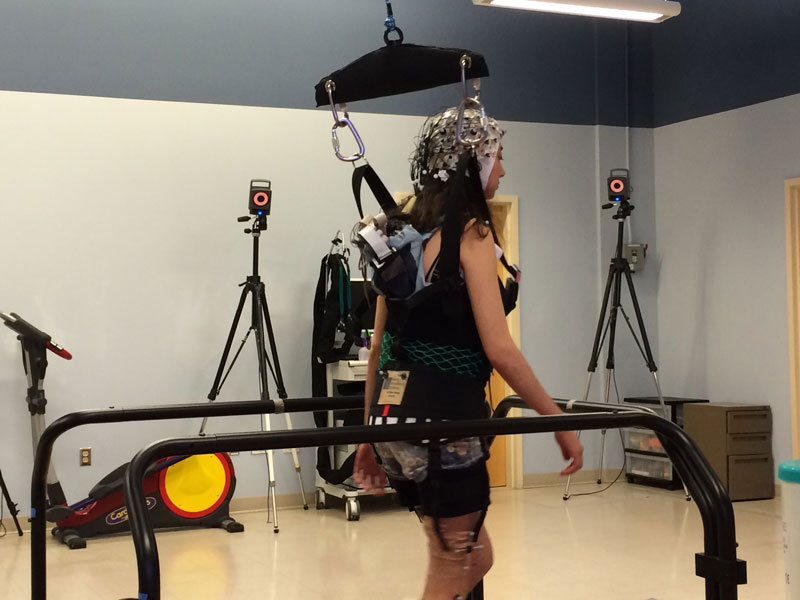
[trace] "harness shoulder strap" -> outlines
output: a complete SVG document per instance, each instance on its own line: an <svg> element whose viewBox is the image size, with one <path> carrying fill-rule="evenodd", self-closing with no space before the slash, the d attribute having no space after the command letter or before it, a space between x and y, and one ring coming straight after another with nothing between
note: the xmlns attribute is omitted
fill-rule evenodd
<svg viewBox="0 0 800 600"><path fill-rule="evenodd" d="M377 200L383 212L388 215L397 210L397 205L386 187L376 172L369 164L365 164L354 169L352 180L352 187L355 200L360 217L363 219L364 215L361 198L361 191L362 181L366 179L368 186Z"/></svg>

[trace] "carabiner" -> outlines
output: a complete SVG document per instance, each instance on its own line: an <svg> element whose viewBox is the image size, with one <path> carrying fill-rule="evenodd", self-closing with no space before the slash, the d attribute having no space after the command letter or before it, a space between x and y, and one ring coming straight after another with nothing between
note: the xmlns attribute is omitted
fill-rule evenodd
<svg viewBox="0 0 800 600"><path fill-rule="evenodd" d="M365 147L358 133L350 119L345 117L336 122L331 129L332 137L332 144L336 155L339 160L352 163L357 161L365 156ZM352 134L359 148L358 153L348 156L343 156L340 152L340 143L337 134L338 127L347 127Z"/></svg>
<svg viewBox="0 0 800 600"><path fill-rule="evenodd" d="M336 155L339 160L353 163L364 157L365 153L365 147L355 127L348 117L346 111L344 117L339 117L332 94L335 89L335 82L328 80L325 84L325 88L328 93L332 112L334 119L334 123L331 130L332 138L332 144ZM347 127L352 134L357 144L359 149L358 153L347 157L343 156L340 152L341 146L337 134L337 129L341 127Z"/></svg>
<svg viewBox="0 0 800 600"><path fill-rule="evenodd" d="M475 96L469 98L467 88L466 69L470 68L472 64L471 56L464 54L459 61L461 68L461 77L463 89L463 98L459 106L457 124L457 138L460 143L471 146L473 149L488 137L488 120L486 116L484 107L480 101L480 80L478 79L474 82ZM466 108L474 108L480 111L480 131L478 137L463 136L463 124Z"/></svg>
<svg viewBox="0 0 800 600"><path fill-rule="evenodd" d="M460 143L471 146L474 149L488 137L488 120L486 116L484 107L476 97L464 97L459 106L457 122L457 138ZM465 136L463 127L466 108L474 108L480 112L480 128L476 137Z"/></svg>

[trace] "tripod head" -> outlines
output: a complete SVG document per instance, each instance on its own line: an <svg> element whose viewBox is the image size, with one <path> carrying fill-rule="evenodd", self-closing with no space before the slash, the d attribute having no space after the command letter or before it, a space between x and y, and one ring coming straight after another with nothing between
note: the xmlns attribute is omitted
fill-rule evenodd
<svg viewBox="0 0 800 600"><path fill-rule="evenodd" d="M604 204L600 207L603 209L610 209L617 205L617 212L612 218L617 221L622 222L628 217L635 208L636 207L626 200L622 200L618 202Z"/></svg>
<svg viewBox="0 0 800 600"><path fill-rule="evenodd" d="M258 237L261 231L266 231L268 228L266 214L258 214L254 215L237 217L237 222L247 222L251 220L253 221L250 227L243 229L244 233Z"/></svg>

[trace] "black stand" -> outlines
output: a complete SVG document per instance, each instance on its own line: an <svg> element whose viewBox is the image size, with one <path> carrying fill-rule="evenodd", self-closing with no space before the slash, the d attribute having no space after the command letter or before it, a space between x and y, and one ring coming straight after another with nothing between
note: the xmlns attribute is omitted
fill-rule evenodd
<svg viewBox="0 0 800 600"><path fill-rule="evenodd" d="M592 375L596 371L603 342L608 334L608 343L604 397L604 402L609 403L610 387L615 367L615 358L614 347L616 339L617 312L621 312L653 378L663 415L667 414L665 405L657 374L657 368L652 353L634 286L629 263L623 256L624 223L635 207L624 199L617 203L617 211L613 218L618 224L616 251L611 261L595 337L588 369L588 376L583 401L588 401ZM641 343L627 315L621 304L622 277L625 278L641 336ZM597 483L602 483L602 475L606 429L601 430L602 438L599 473ZM569 475L563 499L568 501L571 479ZM603 208L611 208L615 204L605 204ZM606 313L610 316L606 322Z"/></svg>
<svg viewBox="0 0 800 600"><path fill-rule="evenodd" d="M19 513L16 504L12 501L2 475L2 471L0 471L0 488L5 499L5 501L15 525L19 536L23 536L23 532L17 517Z"/></svg>
<svg viewBox="0 0 800 600"><path fill-rule="evenodd" d="M277 393L281 401L288 397L284 384L266 297L264 285L258 273L259 259L259 240L261 232L267 229L266 215L253 216L252 226L243 231L253 237L253 254L252 273L242 285L240 298L213 384L208 398L212 403L219 393L251 333L255 332L256 348L258 363L260 400L270 400L269 391L268 370L272 375L277 389ZM248 294L251 299L251 323L226 371L225 367ZM277 514L273 450L266 451L269 478L268 507L271 499L273 515L273 527L275 533L279 532ZM304 509L308 509L303 486L301 470L297 451L294 447L291 451L298 477ZM269 414L263 414L261 423L262 431L269 431L271 427ZM290 415L285 413L287 428L291 430L292 426ZM207 418L204 417L199 434L204 435ZM271 361L266 349L266 342L269 342ZM239 217L240 222L248 221L251 217Z"/></svg>
<svg viewBox="0 0 800 600"><path fill-rule="evenodd" d="M44 389L44 381L48 365L47 354L48 349L66 360L73 358L68 351L53 342L51 336L32 325L15 313L0 313L0 320L17 334L17 339L21 342L23 363L28 385L26 396L26 401L31 418L32 437L34 444L34 454L38 442L45 428L45 414L47 402ZM49 467L47 485L48 509L68 504L52 463Z"/></svg>

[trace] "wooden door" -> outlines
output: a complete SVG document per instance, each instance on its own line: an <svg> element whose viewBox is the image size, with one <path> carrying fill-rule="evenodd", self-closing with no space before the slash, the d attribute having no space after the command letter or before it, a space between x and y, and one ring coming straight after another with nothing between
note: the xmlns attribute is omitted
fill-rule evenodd
<svg viewBox="0 0 800 600"><path fill-rule="evenodd" d="M506 196L499 196L490 203L493 223L501 246L509 263L514 263L518 254L518 246L516 236L516 197ZM497 487L508 485L508 467L509 458L508 445L509 439L505 436L500 436L495 439L491 449L491 456L487 466L489 472L490 486ZM493 373L487 388L487 396L493 408L504 398L512 392L504 380L497 372ZM518 308L507 318L514 339L518 343ZM498 262L498 275L504 283L509 274Z"/></svg>

